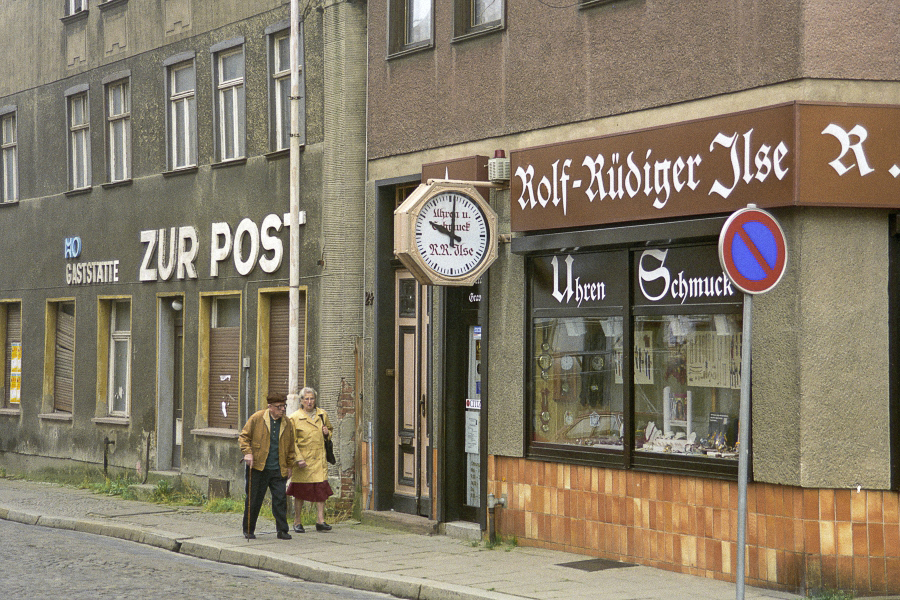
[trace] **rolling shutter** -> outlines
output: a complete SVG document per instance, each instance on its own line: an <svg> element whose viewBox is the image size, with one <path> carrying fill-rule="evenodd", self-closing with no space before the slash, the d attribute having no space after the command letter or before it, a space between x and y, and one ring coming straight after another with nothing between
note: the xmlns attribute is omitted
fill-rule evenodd
<svg viewBox="0 0 900 600"><path fill-rule="evenodd" d="M234 429L238 428L240 389L240 327L235 327L210 328L209 385L209 400L208 415L209 427Z"/></svg>
<svg viewBox="0 0 900 600"><path fill-rule="evenodd" d="M54 411L67 412L71 413L73 409L74 389L74 368L75 316L66 312L67 305L58 305L57 312L56 347L54 390Z"/></svg>
<svg viewBox="0 0 900 600"><path fill-rule="evenodd" d="M289 353L289 296L286 292L271 295L270 306L269 349L269 372L268 387L269 393L288 393ZM299 330L299 341L298 380L301 387L305 383L303 378L305 358L305 295L302 291L299 295L300 310L298 326Z"/></svg>

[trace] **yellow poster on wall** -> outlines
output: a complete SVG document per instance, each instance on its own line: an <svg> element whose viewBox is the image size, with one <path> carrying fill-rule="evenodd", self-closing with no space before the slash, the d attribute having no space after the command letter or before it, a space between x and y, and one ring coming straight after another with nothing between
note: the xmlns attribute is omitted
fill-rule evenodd
<svg viewBox="0 0 900 600"><path fill-rule="evenodd" d="M11 343L10 394L10 404L16 404L20 403L21 395L21 383L22 347L21 343Z"/></svg>

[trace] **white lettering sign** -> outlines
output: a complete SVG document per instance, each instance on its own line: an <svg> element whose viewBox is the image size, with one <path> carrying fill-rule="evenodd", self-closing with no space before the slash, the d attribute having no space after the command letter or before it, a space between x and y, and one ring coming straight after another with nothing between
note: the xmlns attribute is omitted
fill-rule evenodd
<svg viewBox="0 0 900 600"><path fill-rule="evenodd" d="M210 227L210 242L209 271L211 277L218 277L220 265L231 258L237 272L243 276L249 275L257 264L265 273L272 273L281 266L284 255L284 244L278 234L282 228L289 226L289 215L270 214L265 217L259 227L249 218L242 219L233 232L230 225L224 222L213 222ZM200 249L198 231L191 225L167 229L140 231L140 240L145 246L138 277L140 281L169 281L173 276L177 280L198 279L196 261Z"/></svg>

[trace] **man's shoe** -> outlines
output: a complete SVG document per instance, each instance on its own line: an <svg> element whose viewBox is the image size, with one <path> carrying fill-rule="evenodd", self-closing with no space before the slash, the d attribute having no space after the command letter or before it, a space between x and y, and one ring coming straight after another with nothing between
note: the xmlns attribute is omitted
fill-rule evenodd
<svg viewBox="0 0 900 600"><path fill-rule="evenodd" d="M292 539L292 536L287 532L280 532L280 530L277 534L277 538L283 540L288 540Z"/></svg>
<svg viewBox="0 0 900 600"><path fill-rule="evenodd" d="M293 527L294 532L297 533L305 533L305 530L302 524L295 524Z"/></svg>
<svg viewBox="0 0 900 600"><path fill-rule="evenodd" d="M316 530L319 532L326 532L332 530L332 526L324 522L322 523L317 523L316 526Z"/></svg>
<svg viewBox="0 0 900 600"><path fill-rule="evenodd" d="M244 533L244 537L248 540L252 540L257 538L256 537L254 533Z"/></svg>

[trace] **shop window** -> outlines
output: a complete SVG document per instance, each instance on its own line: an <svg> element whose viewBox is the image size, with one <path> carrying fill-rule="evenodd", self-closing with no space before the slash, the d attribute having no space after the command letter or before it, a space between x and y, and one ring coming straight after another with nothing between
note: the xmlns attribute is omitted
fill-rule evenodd
<svg viewBox="0 0 900 600"><path fill-rule="evenodd" d="M585 317L535 318L533 322L534 353L536 357L535 382L535 440L561 444L618 450L622 449L624 434L623 387L621 383L621 359L622 317Z"/></svg>
<svg viewBox="0 0 900 600"><path fill-rule="evenodd" d="M6 111L0 110L0 202L15 202L18 198L17 138L16 121L16 113L14 109L7 109Z"/></svg>
<svg viewBox="0 0 900 600"><path fill-rule="evenodd" d="M171 59L171 64L167 64L168 106L168 170L186 169L197 165L197 153L196 91L195 72L193 57L187 60L182 60L186 57L180 55Z"/></svg>
<svg viewBox="0 0 900 600"><path fill-rule="evenodd" d="M433 0L390 0L388 21L389 25L388 54L391 55L433 46Z"/></svg>
<svg viewBox="0 0 900 600"><path fill-rule="evenodd" d="M737 460L735 448L740 395L741 316L730 314L691 314L635 317L633 357L635 400L636 447L637 451L676 454L699 454Z"/></svg>
<svg viewBox="0 0 900 600"><path fill-rule="evenodd" d="M241 38L238 42L227 42L224 46L228 48L219 50L222 46L217 46L213 49L216 92L216 123L215 136L218 161L225 161L243 157L245 140L245 118L244 53Z"/></svg>
<svg viewBox="0 0 900 600"><path fill-rule="evenodd" d="M21 401L22 337L21 302L6 302L0 304L0 340L2 344L0 350L4 355L0 358L0 364L4 364L2 395L0 407L7 409L17 409Z"/></svg>
<svg viewBox="0 0 900 600"><path fill-rule="evenodd" d="M108 182L121 182L130 178L131 145L130 92L129 79L126 78L106 84L107 142Z"/></svg>
<svg viewBox="0 0 900 600"><path fill-rule="evenodd" d="M289 148L291 125L291 104L290 91L291 87L290 66L290 32L288 24L284 23L267 29L269 45L270 85L269 89L270 105L270 141L272 152ZM305 72L302 27L299 27L300 34L298 39L299 89L300 101L299 116L299 133L301 146L305 143Z"/></svg>
<svg viewBox="0 0 900 600"><path fill-rule="evenodd" d="M531 404L530 455L584 462L677 471L694 470L727 477L736 473L741 371L741 297L722 272L715 245L665 247L531 257L529 264L531 315L529 377Z"/></svg>
<svg viewBox="0 0 900 600"><path fill-rule="evenodd" d="M455 0L454 27L454 37L459 38L474 34L492 31L502 30L505 26L505 0Z"/></svg>
<svg viewBox="0 0 900 600"><path fill-rule="evenodd" d="M99 327L102 337L98 341L98 364L105 379L100 382L101 391L99 395L105 405L107 416L126 417L130 414L131 355L131 300L113 299L115 300L101 300L99 308Z"/></svg>
<svg viewBox="0 0 900 600"><path fill-rule="evenodd" d="M78 190L86 188L91 185L90 169L90 124L88 94L86 90L67 95L68 119L68 129L69 189Z"/></svg>

